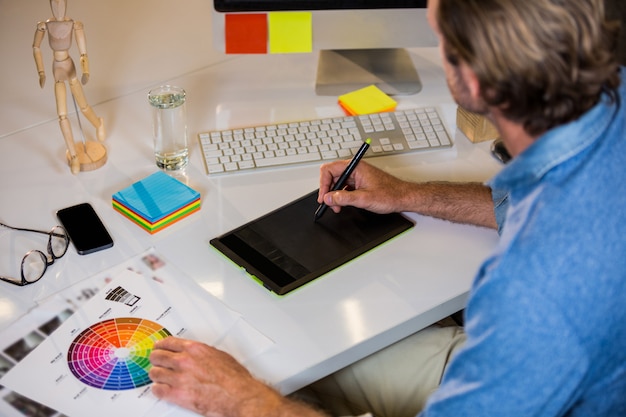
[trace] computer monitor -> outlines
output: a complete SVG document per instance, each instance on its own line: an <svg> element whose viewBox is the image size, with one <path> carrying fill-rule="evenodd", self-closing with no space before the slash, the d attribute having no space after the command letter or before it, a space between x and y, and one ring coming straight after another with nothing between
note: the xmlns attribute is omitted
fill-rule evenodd
<svg viewBox="0 0 626 417"><path fill-rule="evenodd" d="M415 94L422 88L418 73L406 48L436 46L438 40L426 20L426 0L214 0L213 32L218 44L224 45L224 14L229 13L239 13L287 11L310 11L312 15L312 45L314 50L319 52L316 86L316 94L321 95L340 95L373 84L388 94L393 95Z"/></svg>

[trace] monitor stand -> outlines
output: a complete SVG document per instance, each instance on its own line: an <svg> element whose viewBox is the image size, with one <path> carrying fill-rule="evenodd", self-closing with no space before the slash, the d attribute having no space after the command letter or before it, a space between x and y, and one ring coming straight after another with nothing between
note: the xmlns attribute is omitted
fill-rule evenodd
<svg viewBox="0 0 626 417"><path fill-rule="evenodd" d="M322 96L337 96L374 84L388 95L408 95L418 93L422 87L417 71L407 50L400 48L396 49L366 49L344 50L320 50L315 93Z"/></svg>

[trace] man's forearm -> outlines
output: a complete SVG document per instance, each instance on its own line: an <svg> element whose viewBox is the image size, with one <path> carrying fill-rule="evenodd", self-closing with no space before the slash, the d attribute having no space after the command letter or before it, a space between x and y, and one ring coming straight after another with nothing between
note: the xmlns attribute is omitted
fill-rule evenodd
<svg viewBox="0 0 626 417"><path fill-rule="evenodd" d="M261 386L261 393L247 400L239 402L236 414L239 417L256 417L261 416L284 417L328 417L328 415L298 400L283 396L272 388L268 386Z"/></svg>
<svg viewBox="0 0 626 417"><path fill-rule="evenodd" d="M491 188L479 183L463 183L430 182L426 183L409 183L403 199L404 210L455 222L493 228L497 228L491 192Z"/></svg>

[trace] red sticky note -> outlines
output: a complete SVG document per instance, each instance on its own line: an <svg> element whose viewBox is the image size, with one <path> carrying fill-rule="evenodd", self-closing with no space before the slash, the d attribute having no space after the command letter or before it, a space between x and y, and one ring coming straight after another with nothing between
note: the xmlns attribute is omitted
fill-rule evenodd
<svg viewBox="0 0 626 417"><path fill-rule="evenodd" d="M225 14L225 53L230 54L261 53L267 53L267 49L268 27L266 14Z"/></svg>

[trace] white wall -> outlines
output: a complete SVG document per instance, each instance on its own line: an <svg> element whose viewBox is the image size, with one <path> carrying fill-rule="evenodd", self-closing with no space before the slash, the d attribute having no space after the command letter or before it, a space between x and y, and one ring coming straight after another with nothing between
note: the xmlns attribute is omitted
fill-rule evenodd
<svg viewBox="0 0 626 417"><path fill-rule="evenodd" d="M178 75L203 68L225 57L214 49L211 32L211 0L68 0L67 17L84 22L91 76L84 89L89 103L93 105L163 82ZM45 37L42 47L47 78L45 87L41 90L32 53L32 45L37 23L52 17L48 0L0 0L0 138L16 131L56 118L56 113L51 68L52 54ZM78 52L73 41L72 56L78 67Z"/></svg>

